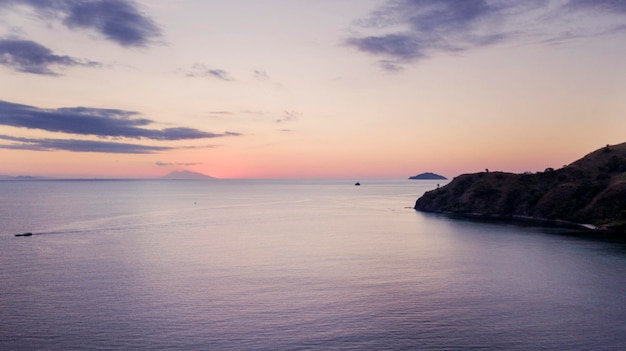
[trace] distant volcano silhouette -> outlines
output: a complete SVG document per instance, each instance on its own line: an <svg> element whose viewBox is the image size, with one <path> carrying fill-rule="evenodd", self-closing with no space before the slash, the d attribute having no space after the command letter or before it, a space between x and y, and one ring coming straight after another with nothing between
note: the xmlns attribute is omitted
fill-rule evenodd
<svg viewBox="0 0 626 351"><path fill-rule="evenodd" d="M208 179L214 179L216 178L201 173L193 172L185 170L181 171L173 171L170 173L159 178L162 179L187 180Z"/></svg>

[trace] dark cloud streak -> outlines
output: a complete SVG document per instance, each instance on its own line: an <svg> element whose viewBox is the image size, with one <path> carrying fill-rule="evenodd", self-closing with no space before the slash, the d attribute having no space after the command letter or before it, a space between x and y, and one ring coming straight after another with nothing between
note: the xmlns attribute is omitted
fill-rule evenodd
<svg viewBox="0 0 626 351"><path fill-rule="evenodd" d="M409 34L388 34L381 36L370 36L362 38L352 38L348 39L347 44L356 47L358 50L373 54L387 55L400 60L411 60L420 59L426 57L423 46L417 38Z"/></svg>
<svg viewBox="0 0 626 351"><path fill-rule="evenodd" d="M623 27L605 23L595 26L586 27L568 16L578 14L601 16L609 15L620 16L626 15L626 0L570 0L565 2L552 0L504 1L472 0L388 0L385 4L365 18L356 22L357 26L371 34L367 35L356 35L346 39L345 44L362 52L382 57L379 63L384 70L397 71L407 64L442 54L457 54L480 47L489 46L527 37L543 38L544 42L556 43L561 38L571 39L621 32ZM546 20L553 21L554 28Z"/></svg>
<svg viewBox="0 0 626 351"><path fill-rule="evenodd" d="M129 0L3 0L0 4L0 8L15 5L23 5L31 7L41 14L41 18L52 19L58 19L70 29L87 29L96 31L109 40L126 47L145 47L161 36L161 29L153 20L142 12L135 1Z"/></svg>
<svg viewBox="0 0 626 351"><path fill-rule="evenodd" d="M6 140L16 142L11 144L0 144L0 149L24 150L39 151L59 151L82 152L108 153L127 154L148 154L170 150L170 147L141 145L108 141L77 140L73 139L50 139L46 138L38 139L13 137L5 135L0 135L0 140Z"/></svg>
<svg viewBox="0 0 626 351"><path fill-rule="evenodd" d="M50 49L40 44L30 40L8 39L0 39L0 64L9 67L14 70L20 72L44 75L56 76L61 75L52 68L57 67L61 68L74 66L97 67L101 66L99 62L81 60L67 56L54 54Z"/></svg>
<svg viewBox="0 0 626 351"><path fill-rule="evenodd" d="M235 132L213 133L185 127L167 128L160 130L142 128L154 122L150 119L142 118L136 118L138 112L113 109L104 109L81 107L50 109L44 109L32 106L12 103L0 100L0 125L22 128L45 130L44 131L104 137L117 137L135 139L170 140L182 140L236 136L241 135Z"/></svg>
<svg viewBox="0 0 626 351"><path fill-rule="evenodd" d="M158 166L190 166L201 165L204 163L200 162L193 162L181 163L165 162L157 161L155 164Z"/></svg>
<svg viewBox="0 0 626 351"><path fill-rule="evenodd" d="M228 72L222 69L214 69L210 68L203 64L199 63L194 63L189 70L184 70L184 74L188 77L205 77L214 78L225 81L233 81Z"/></svg>

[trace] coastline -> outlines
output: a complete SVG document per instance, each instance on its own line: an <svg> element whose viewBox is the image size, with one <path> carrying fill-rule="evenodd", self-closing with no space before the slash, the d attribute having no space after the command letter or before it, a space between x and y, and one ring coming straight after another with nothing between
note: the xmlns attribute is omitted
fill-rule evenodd
<svg viewBox="0 0 626 351"><path fill-rule="evenodd" d="M460 220L467 220L488 223L492 223L523 226L535 226L545 228L555 228L560 229L559 234L563 235L579 237L584 237L615 242L620 242L626 244L626 235L621 231L608 228L597 227L591 224L579 223L558 219L550 219L526 216L519 216L517 215L511 216L489 215L477 213L459 213L440 211L432 211L420 210L413 208L417 211L427 215L439 216L451 219Z"/></svg>

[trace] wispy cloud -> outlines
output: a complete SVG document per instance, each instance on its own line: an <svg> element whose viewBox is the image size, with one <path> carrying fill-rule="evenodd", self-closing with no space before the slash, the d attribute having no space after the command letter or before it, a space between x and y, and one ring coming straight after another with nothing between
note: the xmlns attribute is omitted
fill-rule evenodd
<svg viewBox="0 0 626 351"><path fill-rule="evenodd" d="M262 111L248 110L229 111L223 110L217 110L215 111L209 111L205 113L208 118L215 120L243 121L248 121L253 120L258 121L263 119L266 113Z"/></svg>
<svg viewBox="0 0 626 351"><path fill-rule="evenodd" d="M155 164L158 166L190 166L201 165L204 163L200 162L189 162L185 163L175 162L165 162L157 161Z"/></svg>
<svg viewBox="0 0 626 351"><path fill-rule="evenodd" d="M240 112L241 114L250 115L257 117L261 117L265 115L266 113L266 112L259 110L244 110Z"/></svg>
<svg viewBox="0 0 626 351"><path fill-rule="evenodd" d="M200 63L195 63L188 69L182 70L187 77L205 77L214 78L225 81L230 81L234 80L229 74L228 72L222 69L218 69L210 68L204 64Z"/></svg>
<svg viewBox="0 0 626 351"><path fill-rule="evenodd" d="M405 65L442 54L457 54L481 47L504 43L517 39L531 37L541 38L554 42L569 32L575 34L567 36L568 40L577 37L615 32L617 27L611 24L596 21L596 25L585 27L573 18L581 13L598 18L609 15L626 15L626 3L622 0L539 0L517 1L460 0L388 0L382 7L356 22L359 31L365 31L369 34L351 36L346 40L345 44L362 52L382 57L379 63L384 70L395 71L402 69ZM604 27L600 31L597 27Z"/></svg>
<svg viewBox="0 0 626 351"><path fill-rule="evenodd" d="M582 10L596 10L605 12L610 13L617 13L626 14L626 2L622 0L570 0L566 6L573 9Z"/></svg>
<svg viewBox="0 0 626 351"><path fill-rule="evenodd" d="M283 116L280 118L275 120L276 123L281 123L298 120L302 113L294 111L284 111Z"/></svg>
<svg viewBox="0 0 626 351"><path fill-rule="evenodd" d="M267 72L260 70L254 70L253 72L254 78L258 80L265 81L269 80L270 78Z"/></svg>
<svg viewBox="0 0 626 351"><path fill-rule="evenodd" d="M1 0L0 5L0 10L7 7L17 5L28 6L40 13L42 19L49 20L59 20L67 27L71 29L83 29L92 30L100 34L109 40L126 47L143 47L153 43L161 34L161 29L150 17L143 13L135 1L129 0Z"/></svg>
<svg viewBox="0 0 626 351"><path fill-rule="evenodd" d="M0 135L0 140L12 141L14 143L0 143L0 149L24 150L39 151L60 151L83 152L109 153L130 154L147 154L165 151L172 149L171 147L141 145L111 141L64 139L55 139L43 138L39 139L29 138L14 137L6 135Z"/></svg>
<svg viewBox="0 0 626 351"><path fill-rule="evenodd" d="M30 40L8 39L0 39L0 64L19 72L55 76L61 74L53 68L63 68L75 66L96 67L101 67L100 63L92 61L81 60L68 56L55 54L48 48L40 44Z"/></svg>
<svg viewBox="0 0 626 351"><path fill-rule="evenodd" d="M161 130L143 128L155 122L146 118L137 118L139 113L131 111L82 107L47 109L26 105L12 103L0 100L0 125L22 128L34 129L71 134L88 135L103 137L114 137L136 139L169 140L182 140L236 136L241 134L235 132L213 133L185 127L167 128Z"/></svg>

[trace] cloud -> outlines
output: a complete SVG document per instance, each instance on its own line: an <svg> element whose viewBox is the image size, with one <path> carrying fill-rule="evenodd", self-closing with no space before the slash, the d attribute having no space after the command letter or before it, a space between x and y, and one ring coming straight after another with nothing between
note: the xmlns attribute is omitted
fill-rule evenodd
<svg viewBox="0 0 626 351"><path fill-rule="evenodd" d="M622 0L570 0L567 6L573 9L580 10L595 10L604 11L610 13L619 13L626 14L626 2Z"/></svg>
<svg viewBox="0 0 626 351"><path fill-rule="evenodd" d="M129 154L147 154L170 150L171 147L141 145L109 141L76 140L74 139L51 139L45 138L39 139L15 137L4 135L0 135L0 140L5 140L15 142L10 144L4 144L0 143L0 149L24 150L39 151L59 151L82 152L110 153Z"/></svg>
<svg viewBox="0 0 626 351"><path fill-rule="evenodd" d="M184 74L188 77L207 77L219 79L225 81L231 81L233 80L230 76L228 72L222 69L209 69L206 65L199 63L194 63L190 69L184 71Z"/></svg>
<svg viewBox="0 0 626 351"><path fill-rule="evenodd" d="M282 117L278 119L275 120L276 123L280 123L297 120L302 114L298 112L294 111L284 111L284 113Z"/></svg>
<svg viewBox="0 0 626 351"><path fill-rule="evenodd" d="M365 18L358 20L356 26L367 34L353 36L346 39L345 44L359 51L380 57L379 65L386 71L398 71L408 64L443 54L459 54L479 47L490 46L518 39L534 37L553 42L565 37L569 39L616 32L620 28L597 20L606 15L626 15L626 2L622 0L538 0L516 1L460 0L388 0L385 4ZM596 19L596 23L592 25L574 20L580 14Z"/></svg>
<svg viewBox="0 0 626 351"><path fill-rule="evenodd" d="M396 62L392 61L394 60L379 60L379 66L384 70L390 72L398 72L404 69L403 68L398 62Z"/></svg>
<svg viewBox="0 0 626 351"><path fill-rule="evenodd" d="M380 54L390 56L400 60L411 60L420 59L426 57L425 50L427 45L421 42L418 38L410 34L389 34L381 36L372 36L361 38L350 38L346 43L357 48L358 50L374 54Z"/></svg>
<svg viewBox="0 0 626 351"><path fill-rule="evenodd" d="M84 135L90 135L102 137L114 137L136 139L169 140L182 140L236 136L242 135L235 132L213 133L185 127L167 128L159 130L143 128L154 122L150 119L142 118L137 118L138 112L113 109L105 109L82 107L47 109L12 103L0 100L0 125L22 128L45 130L45 131Z"/></svg>
<svg viewBox="0 0 626 351"><path fill-rule="evenodd" d="M387 57L379 63L383 69L390 71L398 71L403 64L424 59L441 52L458 53L473 47L492 44L507 39L510 33L499 31L495 19L506 16L507 11L518 5L511 1L507 4L482 0L447 1L431 0L401 0L397 1L388 1L387 5L372 13L369 18L360 20L358 24L361 28L376 31L386 30L386 33L348 38L346 44L366 53Z"/></svg>
<svg viewBox="0 0 626 351"><path fill-rule="evenodd" d="M208 118L215 120L244 121L249 120L253 120L258 121L263 119L266 113L262 111L248 110L226 111L228 110L217 110L215 111L210 111L206 112L207 119Z"/></svg>
<svg viewBox="0 0 626 351"><path fill-rule="evenodd" d="M183 163L179 163L165 162L157 161L155 164L158 166L190 166L201 165L204 163L200 162L195 162Z"/></svg>
<svg viewBox="0 0 626 351"><path fill-rule="evenodd" d="M67 56L54 54L50 49L40 44L30 40L8 39L0 39L0 64L9 67L15 71L34 74L55 76L60 74L52 68L61 68L75 66L98 67L102 65L98 62L81 60Z"/></svg>
<svg viewBox="0 0 626 351"><path fill-rule="evenodd" d="M3 0L0 4L0 8L15 5L23 5L31 7L41 14L42 18L59 20L67 27L71 29L84 29L93 30L99 33L107 39L125 47L141 47L148 46L157 38L161 36L161 31L158 25L149 17L143 13L134 1L130 0Z"/></svg>
<svg viewBox="0 0 626 351"><path fill-rule="evenodd" d="M255 70L253 71L254 77L255 79L263 81L266 81L270 79L269 74L268 76L267 72L260 70Z"/></svg>
<svg viewBox="0 0 626 351"><path fill-rule="evenodd" d="M266 114L264 111L256 110L245 110L241 111L242 114L251 115L258 117L261 117L265 115Z"/></svg>

